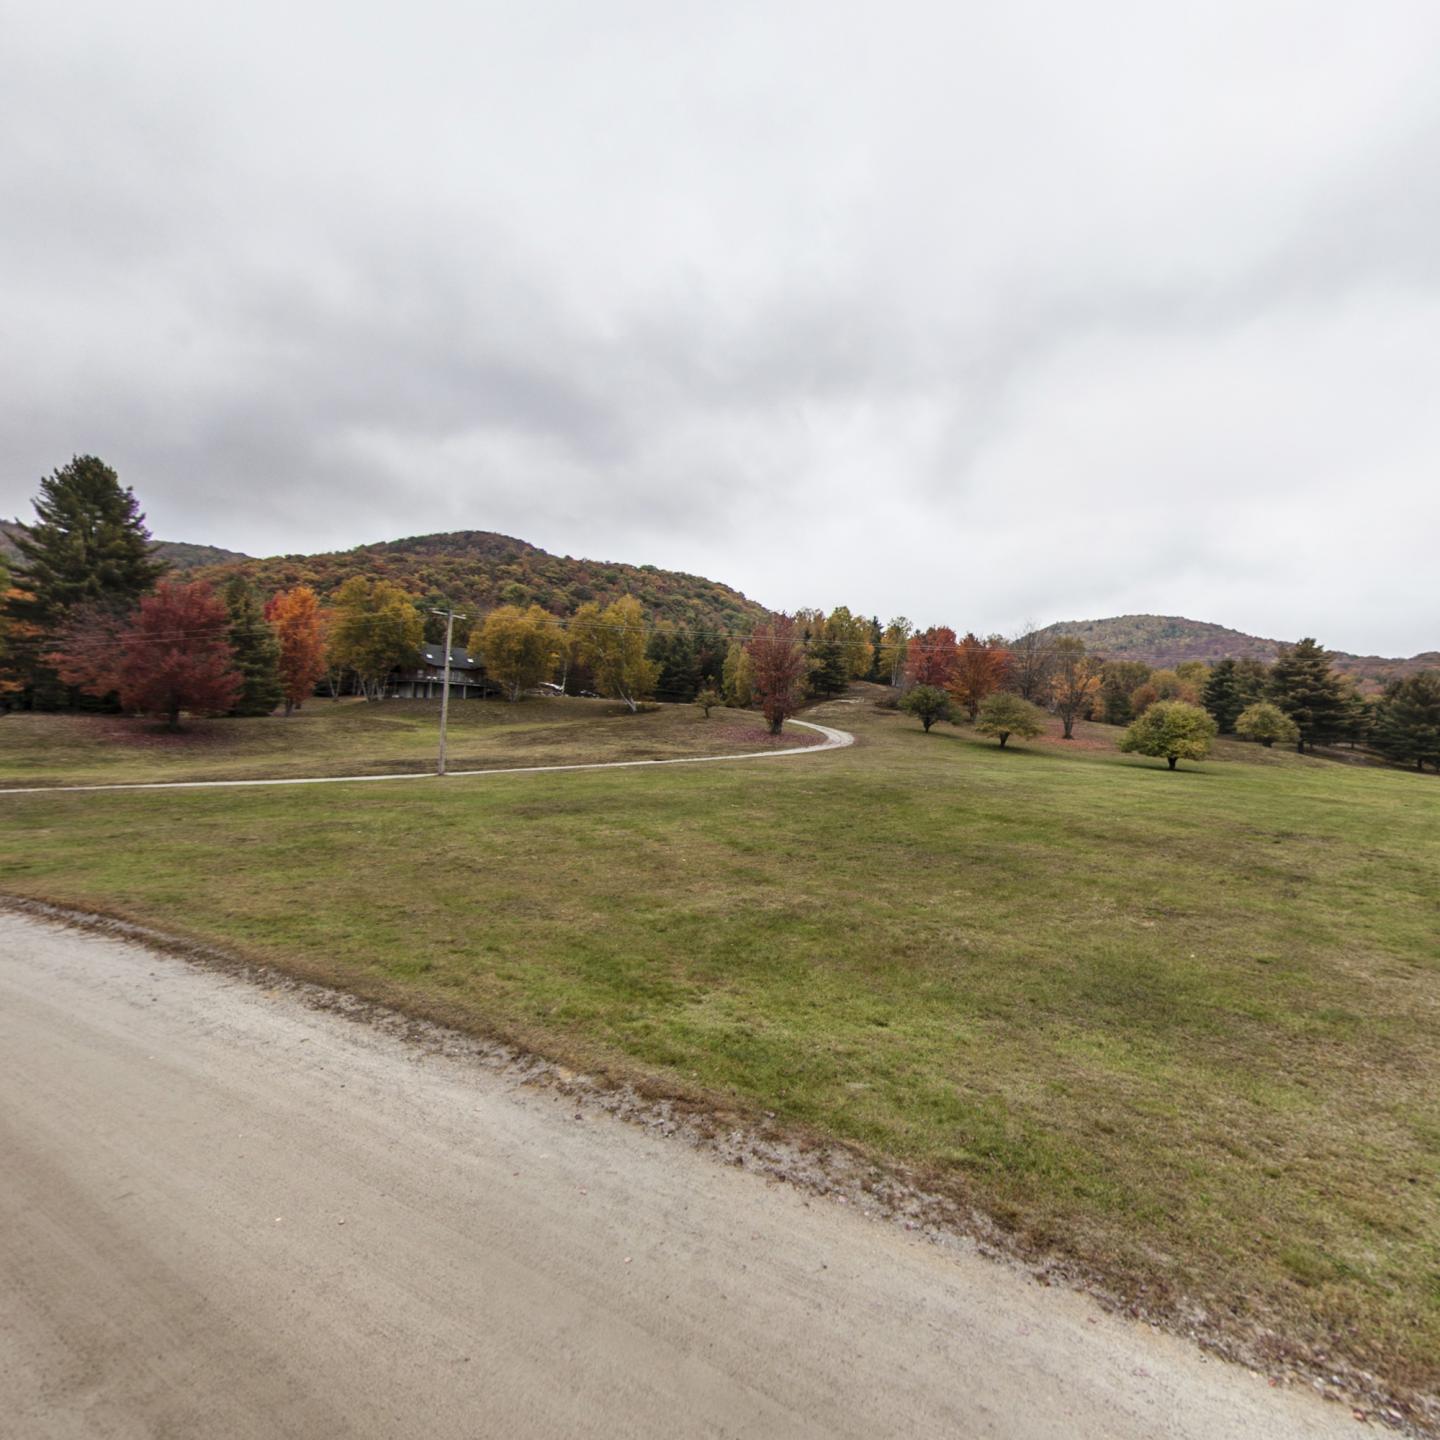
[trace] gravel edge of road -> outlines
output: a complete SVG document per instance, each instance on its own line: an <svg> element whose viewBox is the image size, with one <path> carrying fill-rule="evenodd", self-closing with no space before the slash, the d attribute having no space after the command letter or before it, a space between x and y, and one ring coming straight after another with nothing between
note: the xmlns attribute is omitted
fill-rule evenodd
<svg viewBox="0 0 1440 1440"><path fill-rule="evenodd" d="M1417 1440L1440 1438L1440 1397L1403 1397L1392 1394L1377 1376L1348 1365L1321 1362L1267 1329L1220 1326L1200 1307L1181 1300L1162 1305L1118 1292L1103 1278L1067 1256L1031 1250L980 1210L923 1188L902 1166L878 1164L842 1143L759 1124L738 1113L671 1096L648 1094L632 1083L591 1076L509 1044L475 1035L288 974L284 969L130 920L0 891L0 909L55 925L140 944L200 968L293 996L305 1006L371 1027L430 1053L476 1065L509 1082L562 1094L578 1107L610 1115L649 1132L674 1139L717 1160L836 1203L877 1222L895 1225L941 1248L977 1254L1025 1275L1039 1285L1063 1287L1088 1296L1104 1309L1190 1341L1206 1353L1268 1378L1271 1384L1302 1386L1351 1409L1356 1420L1372 1421Z"/></svg>

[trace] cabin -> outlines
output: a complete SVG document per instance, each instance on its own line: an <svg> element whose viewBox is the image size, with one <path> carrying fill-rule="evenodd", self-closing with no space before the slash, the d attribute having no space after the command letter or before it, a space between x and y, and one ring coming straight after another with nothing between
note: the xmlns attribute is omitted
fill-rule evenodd
<svg viewBox="0 0 1440 1440"><path fill-rule="evenodd" d="M420 666L414 669L394 669L387 678L384 694L393 698L427 699L440 698L444 688L445 666L444 645L426 643L419 646ZM498 693L498 687L486 678L483 664L462 647L452 647L450 654L450 695L452 699L480 698Z"/></svg>

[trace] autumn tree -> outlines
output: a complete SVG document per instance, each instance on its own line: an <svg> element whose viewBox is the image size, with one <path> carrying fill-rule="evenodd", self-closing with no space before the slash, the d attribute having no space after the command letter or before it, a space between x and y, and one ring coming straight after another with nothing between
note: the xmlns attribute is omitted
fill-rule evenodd
<svg viewBox="0 0 1440 1440"><path fill-rule="evenodd" d="M1243 738L1256 741L1268 749L1277 741L1283 743L1295 743L1299 736L1299 731L1293 720L1276 706L1268 701L1259 701L1249 706L1240 713L1235 722L1235 732Z"/></svg>
<svg viewBox="0 0 1440 1440"><path fill-rule="evenodd" d="M908 646L914 627L908 619L902 616L893 618L882 632L879 649L878 665L882 682L898 688L903 682L908 656Z"/></svg>
<svg viewBox="0 0 1440 1440"><path fill-rule="evenodd" d="M1405 764L1412 762L1421 770L1427 761L1440 771L1440 672L1424 671L1401 680L1393 681L1387 686L1376 713L1373 737L1374 747L1391 760Z"/></svg>
<svg viewBox="0 0 1440 1440"><path fill-rule="evenodd" d="M855 616L844 606L837 606L825 619L824 632L826 640L836 646L842 658L843 669L847 680L863 678L870 673L873 664L872 623L861 616Z"/></svg>
<svg viewBox="0 0 1440 1440"><path fill-rule="evenodd" d="M931 685L919 684L912 687L899 701L899 708L914 716L921 721L924 730L927 734L936 720L949 720L953 714L951 700L947 691Z"/></svg>
<svg viewBox="0 0 1440 1440"><path fill-rule="evenodd" d="M808 667L794 618L783 613L758 624L746 644L754 696L768 722L771 734L779 734L786 718L800 708L806 693L805 684Z"/></svg>
<svg viewBox="0 0 1440 1440"><path fill-rule="evenodd" d="M593 601L580 608L570 622L570 639L578 659L591 668L599 694L623 701L633 714L638 708L639 702L653 695L659 674L659 666L646 657L647 640L644 611L639 599L626 595L602 609Z"/></svg>
<svg viewBox="0 0 1440 1440"><path fill-rule="evenodd" d="M957 656L957 643L954 629L943 627L932 627L911 637L908 644L905 680L907 685L925 685L944 690L953 677Z"/></svg>
<svg viewBox="0 0 1440 1440"><path fill-rule="evenodd" d="M64 682L94 696L117 692L126 711L163 715L170 730L178 730L182 711L223 713L234 708L244 688L229 639L230 615L225 604L206 582L188 582L161 582L129 615L119 616L96 604L74 608L58 649L45 656Z"/></svg>
<svg viewBox="0 0 1440 1440"><path fill-rule="evenodd" d="M981 704L974 727L979 733L997 737L1002 749L1012 735L1022 739L1032 738L1045 732L1046 718L1044 712L1018 695L1003 691L989 695Z"/></svg>
<svg viewBox="0 0 1440 1440"><path fill-rule="evenodd" d="M965 710L970 720L974 721L981 705L988 696L1001 688L1005 681L1010 657L999 636L982 641L972 633L967 633L958 646L951 680L948 689L951 698Z"/></svg>
<svg viewBox="0 0 1440 1440"><path fill-rule="evenodd" d="M1061 636L1051 648L1051 696L1054 707L1062 722L1064 740L1072 739L1074 722L1098 691L1100 682L1098 663L1087 654L1084 641L1074 636Z"/></svg>
<svg viewBox="0 0 1440 1440"><path fill-rule="evenodd" d="M1310 636L1282 650L1270 673L1270 699L1294 721L1299 732L1296 743L1298 750L1339 733L1344 723L1344 702L1339 677L1334 670L1328 653Z"/></svg>
<svg viewBox="0 0 1440 1440"><path fill-rule="evenodd" d="M279 593L270 600L265 613L275 633L279 649L278 670L282 698L287 717L310 696L326 672L323 624L316 594L312 588L302 585Z"/></svg>
<svg viewBox="0 0 1440 1440"><path fill-rule="evenodd" d="M566 638L555 616L533 603L526 607L505 604L492 610L470 634L469 649L478 653L484 665L486 676L500 686L511 702L518 702L526 690L535 688L555 672Z"/></svg>
<svg viewBox="0 0 1440 1440"><path fill-rule="evenodd" d="M748 650L744 642L737 639L731 641L726 653L722 669L722 692L728 704L740 708L748 708L754 699L753 680L753 667Z"/></svg>
<svg viewBox="0 0 1440 1440"><path fill-rule="evenodd" d="M242 691L232 711L235 715L257 717L271 715L283 698L279 670L280 648L276 635L265 615L264 608L254 587L243 576L235 575L226 583L222 595L230 616L229 637L237 668L242 678Z"/></svg>
<svg viewBox="0 0 1440 1440"><path fill-rule="evenodd" d="M701 708L705 718L709 719L711 710L723 703L723 698L719 692L710 686L706 686L698 691L695 697L695 704Z"/></svg>
<svg viewBox="0 0 1440 1440"><path fill-rule="evenodd" d="M115 471L94 456L79 456L41 481L34 503L35 523L13 537L20 556L6 605L9 619L26 627L25 634L38 637L39 645L21 654L30 661L30 670L19 679L22 704L44 708L66 703L68 698L58 686L55 670L41 658L77 609L99 607L117 615L128 613L140 596L150 590L167 568L154 558L152 540L132 490L121 487Z"/></svg>
<svg viewBox="0 0 1440 1440"><path fill-rule="evenodd" d="M1051 683L1054 661L1053 641L1047 632L1041 631L1028 622L1025 627L1009 646L1011 657L1011 687L1024 699L1036 703L1048 700L1051 694Z"/></svg>
<svg viewBox="0 0 1440 1440"><path fill-rule="evenodd" d="M345 582L335 593L329 639L331 662L355 673L362 695L377 700L383 693L385 680L393 669L417 669L424 625L411 596L393 582L356 576Z"/></svg>
<svg viewBox="0 0 1440 1440"><path fill-rule="evenodd" d="M1179 759L1199 760L1209 753L1210 743L1216 732L1215 720L1201 707L1182 701L1160 701L1152 705L1128 727L1118 743L1121 751L1166 759L1170 770L1175 770Z"/></svg>
<svg viewBox="0 0 1440 1440"><path fill-rule="evenodd" d="M1131 695L1149 680L1150 667L1141 661L1110 660L1103 663L1101 668L1099 693L1102 717L1105 723L1115 725L1127 724L1134 718L1135 712Z"/></svg>

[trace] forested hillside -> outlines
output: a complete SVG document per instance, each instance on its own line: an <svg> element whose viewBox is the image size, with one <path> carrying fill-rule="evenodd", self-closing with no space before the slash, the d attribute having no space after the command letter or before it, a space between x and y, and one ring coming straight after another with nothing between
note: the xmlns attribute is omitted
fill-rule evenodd
<svg viewBox="0 0 1440 1440"><path fill-rule="evenodd" d="M377 543L342 552L236 560L204 568L196 573L219 582L241 573L268 593L307 583L325 598L352 576L390 580L417 595L446 600L477 614L503 604L536 604L563 617L591 599L606 604L628 594L636 596L651 617L681 626L743 631L768 611L732 588L704 578L658 568L556 556L526 542L490 532L462 531Z"/></svg>
<svg viewBox="0 0 1440 1440"><path fill-rule="evenodd" d="M1172 667L1188 660L1254 659L1270 664L1279 656L1282 642L1243 633L1220 625L1180 617L1136 614L1097 620L1056 622L1040 633L1045 637L1075 636L1083 640L1088 650L1111 660L1137 660L1154 667ZM1359 679L1381 683L1426 669L1440 668L1440 652L1432 651L1407 658L1392 658L1332 652L1335 669Z"/></svg>
<svg viewBox="0 0 1440 1440"><path fill-rule="evenodd" d="M213 546L159 540L156 544L156 554L175 570L189 570L247 558L241 553ZM26 528L19 520L8 521L0 520L0 559L11 563L19 556L14 537Z"/></svg>

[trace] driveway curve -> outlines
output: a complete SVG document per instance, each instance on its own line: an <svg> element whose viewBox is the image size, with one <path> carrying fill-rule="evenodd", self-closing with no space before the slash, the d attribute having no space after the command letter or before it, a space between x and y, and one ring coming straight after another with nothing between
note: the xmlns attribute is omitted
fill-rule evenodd
<svg viewBox="0 0 1440 1440"><path fill-rule="evenodd" d="M684 765L786 758L846 747L854 744L854 736L848 732L809 721L793 719L788 723L817 733L823 738L817 743L793 749L718 755L535 766L507 767L447 771L443 777L429 771L361 775L259 779L114 783L54 786L10 787L0 789L0 795L67 793L109 791L241 788L397 781L418 781L520 774Z"/></svg>

